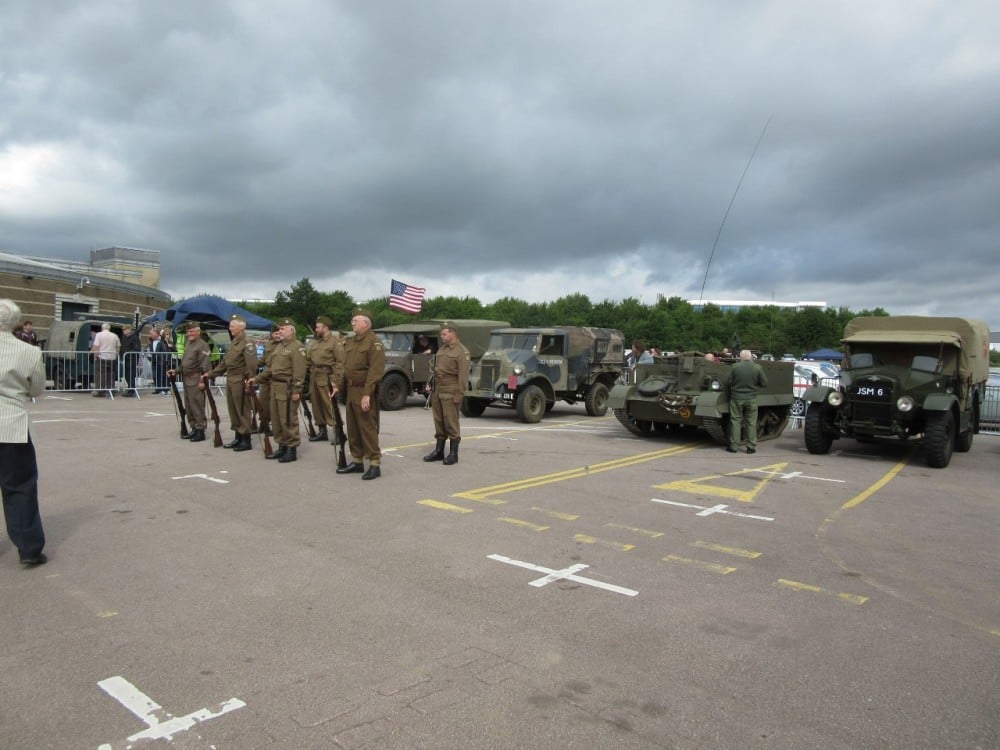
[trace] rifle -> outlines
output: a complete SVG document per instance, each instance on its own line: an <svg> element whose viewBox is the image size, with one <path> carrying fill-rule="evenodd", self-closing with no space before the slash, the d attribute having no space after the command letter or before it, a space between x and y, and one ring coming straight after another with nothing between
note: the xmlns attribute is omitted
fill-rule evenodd
<svg viewBox="0 0 1000 750"><path fill-rule="evenodd" d="M261 403L257 392L253 385L248 383L246 390L251 395L253 402L255 411L261 415L259 422L259 434L262 439L262 444L264 448L265 457L270 457L273 453L273 449L268 434L270 430L269 420L264 418Z"/></svg>
<svg viewBox="0 0 1000 750"><path fill-rule="evenodd" d="M345 452L345 446L347 441L344 429L344 425L338 402L338 397L333 397L332 402L335 423L334 428L334 438L333 443L335 447L338 468L342 468L346 467L347 463Z"/></svg>
<svg viewBox="0 0 1000 750"><path fill-rule="evenodd" d="M220 431L220 419L216 403L211 392L211 384L203 378L202 382L205 384L205 392L210 405L211 415L214 425L214 432L213 443L214 447L221 447L223 443Z"/></svg>
<svg viewBox="0 0 1000 750"><path fill-rule="evenodd" d="M171 387L175 403L175 412L180 420L180 437L186 439L190 436L186 420L186 411L181 397L177 387L176 376L171 379Z"/></svg>
<svg viewBox="0 0 1000 750"><path fill-rule="evenodd" d="M308 434L310 438L315 438L317 434L313 421L312 415L307 403L307 399L304 393L300 397L300 401L299 401L306 419L306 426Z"/></svg>

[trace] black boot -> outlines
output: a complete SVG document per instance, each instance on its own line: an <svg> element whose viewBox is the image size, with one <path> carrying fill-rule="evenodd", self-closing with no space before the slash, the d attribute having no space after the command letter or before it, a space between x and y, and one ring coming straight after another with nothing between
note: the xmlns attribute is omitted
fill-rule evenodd
<svg viewBox="0 0 1000 750"><path fill-rule="evenodd" d="M335 473L339 474L358 473L362 473L366 471L362 462L357 462L352 459L352 461L342 468L337 468Z"/></svg>
<svg viewBox="0 0 1000 750"><path fill-rule="evenodd" d="M239 452L252 450L251 440L249 434L242 434L238 443L233 448L233 452Z"/></svg>
<svg viewBox="0 0 1000 750"><path fill-rule="evenodd" d="M236 432L232 441L228 443L224 443L222 447L229 449L233 449L237 447L241 443L242 439L242 435L238 432Z"/></svg>
<svg viewBox="0 0 1000 750"><path fill-rule="evenodd" d="M450 439L450 451L448 456L443 459L443 465L452 465L458 462L458 445L461 439Z"/></svg>
<svg viewBox="0 0 1000 750"><path fill-rule="evenodd" d="M284 449L283 455L278 459L279 463L284 463L293 462L297 460L297 447L289 447Z"/></svg>
<svg viewBox="0 0 1000 750"><path fill-rule="evenodd" d="M309 442L315 442L324 441L329 439L327 427L326 425L321 425L319 430L316 435L308 438Z"/></svg>
<svg viewBox="0 0 1000 750"><path fill-rule="evenodd" d="M444 458L445 439L437 439L435 449L431 453L424 456L422 461L428 462L439 461Z"/></svg>
<svg viewBox="0 0 1000 750"><path fill-rule="evenodd" d="M204 429L195 429L190 438L190 442L200 442L206 440Z"/></svg>
<svg viewBox="0 0 1000 750"><path fill-rule="evenodd" d="M279 446L278 450L274 451L271 455L267 456L266 455L266 459L281 459L286 453L288 449L286 446Z"/></svg>
<svg viewBox="0 0 1000 750"><path fill-rule="evenodd" d="M372 480L376 478L380 477L380 467L377 465L371 465L364 473L361 480Z"/></svg>

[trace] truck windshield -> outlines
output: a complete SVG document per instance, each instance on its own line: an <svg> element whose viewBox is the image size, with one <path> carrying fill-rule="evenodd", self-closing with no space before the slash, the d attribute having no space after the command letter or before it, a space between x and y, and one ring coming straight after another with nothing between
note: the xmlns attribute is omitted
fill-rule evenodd
<svg viewBox="0 0 1000 750"><path fill-rule="evenodd" d="M539 334L535 333L493 333L490 338L489 347L490 350L512 350L537 351L537 347L539 342Z"/></svg>

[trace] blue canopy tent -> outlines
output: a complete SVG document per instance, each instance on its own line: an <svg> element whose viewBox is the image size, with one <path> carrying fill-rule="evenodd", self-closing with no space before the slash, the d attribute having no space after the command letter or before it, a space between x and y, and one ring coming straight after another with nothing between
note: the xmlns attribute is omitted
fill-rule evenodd
<svg viewBox="0 0 1000 750"><path fill-rule="evenodd" d="M187 320L197 321L207 328L226 328L231 315L238 314L245 318L249 329L258 330L268 330L272 325L272 321L242 308L220 297L213 295L202 295L183 300L165 310L148 317L142 322L142 326L159 322L170 322L175 328Z"/></svg>
<svg viewBox="0 0 1000 750"><path fill-rule="evenodd" d="M827 348L823 348L815 351L810 352L805 355L807 359L816 360L822 360L839 362L843 360L844 354L839 351Z"/></svg>

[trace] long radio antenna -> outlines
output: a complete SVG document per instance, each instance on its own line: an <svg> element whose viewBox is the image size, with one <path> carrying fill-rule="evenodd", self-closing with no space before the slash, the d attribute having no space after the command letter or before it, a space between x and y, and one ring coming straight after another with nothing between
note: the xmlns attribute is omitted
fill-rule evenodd
<svg viewBox="0 0 1000 750"><path fill-rule="evenodd" d="M740 188L767 130L773 116L772 114L767 120L759 136L751 154L737 184L723 217L711 250L699 296L699 306L703 301L705 288L712 261L720 238L729 214Z"/></svg>

